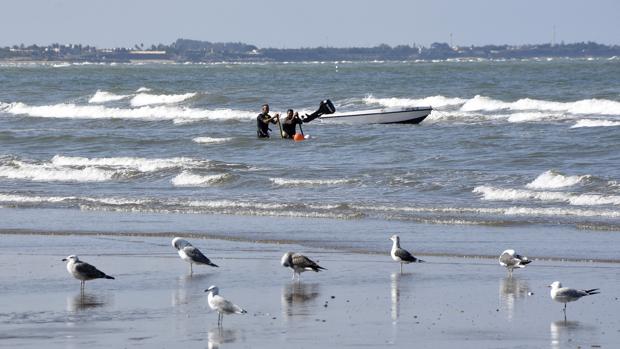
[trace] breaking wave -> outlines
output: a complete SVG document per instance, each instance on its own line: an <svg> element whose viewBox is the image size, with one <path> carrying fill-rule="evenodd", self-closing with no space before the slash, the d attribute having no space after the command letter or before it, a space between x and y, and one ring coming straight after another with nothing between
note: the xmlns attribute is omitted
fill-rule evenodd
<svg viewBox="0 0 620 349"><path fill-rule="evenodd" d="M610 100L594 99L588 99L572 102L558 102L532 99L528 98L521 99L514 102L506 102L479 95L476 96L466 101L460 108L461 111L497 111L502 110L523 111L532 110L558 112L572 114L589 114L612 115L620 115L620 102Z"/></svg>
<svg viewBox="0 0 620 349"><path fill-rule="evenodd" d="M33 117L52 118L109 119L121 119L190 121L209 120L246 120L255 118L255 112L227 109L220 109L212 110L173 106L145 106L137 108L112 108L101 105L78 105L70 103L64 103L52 105L32 106L19 102L15 103L5 103L0 106L3 112L14 115L24 115Z"/></svg>
<svg viewBox="0 0 620 349"><path fill-rule="evenodd" d="M532 189L554 189L572 186L577 184L584 179L592 177L588 175L580 176L565 176L559 173L550 170L545 172L540 175L532 182L527 184L526 187Z"/></svg>
<svg viewBox="0 0 620 349"><path fill-rule="evenodd" d="M204 144L216 144L228 142L232 140L234 138L230 137L215 138L213 137L197 137L193 139L194 142Z"/></svg>
<svg viewBox="0 0 620 349"><path fill-rule="evenodd" d="M195 174L185 171L184 171L171 180L171 183L175 186L183 187L184 186L208 186L223 183L227 181L232 175L227 174L205 175L199 175Z"/></svg>
<svg viewBox="0 0 620 349"><path fill-rule="evenodd" d="M336 185L350 183L354 181L350 179L317 179L313 180L299 179L272 178L270 177L270 181L275 184L281 186L313 186L332 185Z"/></svg>
<svg viewBox="0 0 620 349"><path fill-rule="evenodd" d="M600 120L584 119L585 120L580 120L574 125L570 127L572 128L593 127L607 127L620 126L620 121Z"/></svg>
<svg viewBox="0 0 620 349"><path fill-rule="evenodd" d="M103 103L121 100L126 98L130 96L128 95L118 95L105 91L97 90L95 94L90 98L88 102L92 104Z"/></svg>
<svg viewBox="0 0 620 349"><path fill-rule="evenodd" d="M620 205L620 196L607 196L599 194L580 194L560 192L526 190L520 189L505 189L486 186L479 186L474 188L473 192L477 194L481 194L483 200L494 201L523 201L534 200L550 202L564 202L571 205L580 206L613 205Z"/></svg>
<svg viewBox="0 0 620 349"><path fill-rule="evenodd" d="M435 108L451 106L457 106L461 105L467 101L466 99L458 98L453 98L441 96L433 96L419 99L399 98L376 98L371 95L365 97L363 101L367 104L378 104L385 107L414 107L431 105Z"/></svg>
<svg viewBox="0 0 620 349"><path fill-rule="evenodd" d="M52 164L34 164L13 160L9 165L0 165L0 178L36 181L51 181L74 182L99 182L112 180L116 176L116 171L89 167L83 168L68 168L55 166Z"/></svg>
<svg viewBox="0 0 620 349"><path fill-rule="evenodd" d="M152 105L171 104L176 104L191 98L197 95L197 93L174 94L172 95L155 95L143 93L139 93L139 94L133 97L130 102L131 106L136 107L140 107Z"/></svg>
<svg viewBox="0 0 620 349"><path fill-rule="evenodd" d="M196 167L205 166L210 162L207 160L200 160L182 157L161 159L157 158L120 157L102 158L69 157L57 155L52 158L51 163L56 166L70 166L101 167L107 167L127 169L133 169L142 172L152 172L166 169L175 168Z"/></svg>

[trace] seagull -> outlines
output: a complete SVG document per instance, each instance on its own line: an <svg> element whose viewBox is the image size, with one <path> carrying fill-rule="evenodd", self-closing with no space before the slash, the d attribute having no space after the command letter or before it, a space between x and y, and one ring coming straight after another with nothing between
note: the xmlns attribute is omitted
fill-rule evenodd
<svg viewBox="0 0 620 349"><path fill-rule="evenodd" d="M562 285L558 280L547 286L551 288L550 295L552 299L560 303L564 303L563 311L566 319L566 303L576 301L582 297L597 294L599 289L580 290L569 288L562 287Z"/></svg>
<svg viewBox="0 0 620 349"><path fill-rule="evenodd" d="M400 239L398 235L394 235L390 238L393 242L391 252L391 256L394 261L400 262L401 269L400 271L402 275L402 264L408 264L414 262L420 263L424 261L415 257L408 251L400 247Z"/></svg>
<svg viewBox="0 0 620 349"><path fill-rule="evenodd" d="M90 280L102 278L107 279L114 279L114 277L107 275L92 265L82 261L75 255L71 255L61 260L67 262L66 266L67 270L72 276L81 281L80 290L83 291L85 286L85 282Z"/></svg>
<svg viewBox="0 0 620 349"><path fill-rule="evenodd" d="M175 237L172 241L172 246L177 249L180 258L189 263L190 263L190 275L193 274L193 264L203 264L208 265L214 267L219 267L210 261L200 250L196 248L190 243L186 240L179 237Z"/></svg>
<svg viewBox="0 0 620 349"><path fill-rule="evenodd" d="M516 254L515 250L511 249L503 251L499 258L499 264L507 268L511 276L514 269L517 268L524 268L528 264L532 262L527 257Z"/></svg>
<svg viewBox="0 0 620 349"><path fill-rule="evenodd" d="M223 322L223 315L236 313L237 314L244 314L248 312L219 295L219 288L212 285L207 289L203 292L209 292L208 297L208 304L211 309L218 311L218 327L221 327Z"/></svg>
<svg viewBox="0 0 620 349"><path fill-rule="evenodd" d="M301 272L308 271L313 271L318 272L321 270L328 270L320 266L315 262L303 255L296 253L290 252L286 252L281 259L281 263L283 267L290 267L293 271L293 275L292 280L294 280L296 273L300 281Z"/></svg>

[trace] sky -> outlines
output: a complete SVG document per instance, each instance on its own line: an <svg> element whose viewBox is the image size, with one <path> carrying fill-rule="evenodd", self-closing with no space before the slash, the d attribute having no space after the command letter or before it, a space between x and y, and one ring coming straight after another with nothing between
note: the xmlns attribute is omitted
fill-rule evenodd
<svg viewBox="0 0 620 349"><path fill-rule="evenodd" d="M462 46L496 44L513 45L551 43L569 43L591 41L609 45L620 45L620 0L384 0L380 1L360 0L315 0L309 1L287 0L258 0L252 1L230 0L0 0L2 15L0 22L0 46L26 44L48 45L53 43L93 45L99 47L132 47L136 44L169 44L180 38L219 42L242 42L263 48L336 47L369 47L381 44L430 46L432 42L443 42Z"/></svg>

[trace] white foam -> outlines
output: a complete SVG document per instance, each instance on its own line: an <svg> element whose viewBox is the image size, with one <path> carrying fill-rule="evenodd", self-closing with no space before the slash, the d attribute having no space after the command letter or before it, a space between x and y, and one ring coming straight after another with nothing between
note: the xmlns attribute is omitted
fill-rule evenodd
<svg viewBox="0 0 620 349"><path fill-rule="evenodd" d="M228 174L204 175L199 175L195 174L185 171L184 171L171 180L171 183L175 186L183 187L184 186L207 186L215 184L221 183L227 180L231 176Z"/></svg>
<svg viewBox="0 0 620 349"><path fill-rule="evenodd" d="M281 186L313 186L332 185L336 185L350 183L354 180L344 179L317 179L313 180L303 179L298 179L276 178L270 178L269 180L275 184Z"/></svg>
<svg viewBox="0 0 620 349"><path fill-rule="evenodd" d="M196 96L196 93L175 94L171 95L155 95L144 93L140 93L133 97L130 102L131 106L135 107L139 107L151 105L172 104L176 104Z"/></svg>
<svg viewBox="0 0 620 349"><path fill-rule="evenodd" d="M147 92L151 91L151 89L146 87L141 87L137 89L136 92L138 93L143 92Z"/></svg>
<svg viewBox="0 0 620 349"><path fill-rule="evenodd" d="M129 97L129 95L118 95L105 91L97 90L95 94L90 98L88 102L91 103L102 103L121 100L125 98Z"/></svg>
<svg viewBox="0 0 620 349"><path fill-rule="evenodd" d="M174 168L197 167L206 165L209 160L198 160L190 158L181 157L169 158L149 158L127 157L95 158L75 157L70 157L57 155L52 158L52 164L56 166L74 166L97 167L107 167L125 169L133 169L142 172L152 172L167 169Z"/></svg>
<svg viewBox="0 0 620 349"><path fill-rule="evenodd" d="M209 137L197 137L192 140L197 143L208 144L215 144L228 142L232 140L234 138L228 137L217 138Z"/></svg>
<svg viewBox="0 0 620 349"><path fill-rule="evenodd" d="M593 127L607 127L620 126L620 121L603 120L583 119L584 120L580 120L574 125L570 127L572 128Z"/></svg>
<svg viewBox="0 0 620 349"><path fill-rule="evenodd" d="M115 171L106 170L89 167L79 169L71 168L58 167L48 164L31 164L20 161L12 161L10 166L0 166L0 177L12 179L36 181L52 181L75 182L98 182L107 181L113 179Z"/></svg>
<svg viewBox="0 0 620 349"><path fill-rule="evenodd" d="M237 120L252 119L256 117L255 112L226 109L210 110L173 106L146 106L138 108L111 108L100 105L80 105L63 103L54 105L32 106L20 102L3 105L4 112L15 115L25 115L33 117L54 118L108 119L128 119L151 120L190 120L194 121L205 120Z"/></svg>
<svg viewBox="0 0 620 349"><path fill-rule="evenodd" d="M584 179L589 178L589 175L579 176L565 176L559 173L550 170L546 171L540 175L533 181L525 186L531 189L554 189L566 187L573 186L577 184Z"/></svg>

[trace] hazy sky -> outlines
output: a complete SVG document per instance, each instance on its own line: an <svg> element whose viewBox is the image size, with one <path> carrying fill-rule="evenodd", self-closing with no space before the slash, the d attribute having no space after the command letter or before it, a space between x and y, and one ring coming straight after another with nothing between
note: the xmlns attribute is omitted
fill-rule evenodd
<svg viewBox="0 0 620 349"><path fill-rule="evenodd" d="M340 47L411 44L429 45L434 42L444 42L462 45L547 43L553 40L554 26L556 43L593 41L605 44L620 44L620 0L384 0L380 1L296 0L101 0L0 0L2 15L0 21L0 46L19 44L81 43L104 47L129 47L137 43L152 44L169 44L178 38L184 38L220 42L242 42L263 47L288 48L326 46Z"/></svg>

